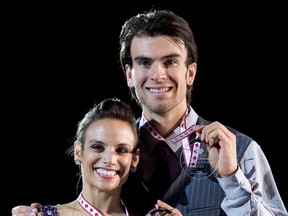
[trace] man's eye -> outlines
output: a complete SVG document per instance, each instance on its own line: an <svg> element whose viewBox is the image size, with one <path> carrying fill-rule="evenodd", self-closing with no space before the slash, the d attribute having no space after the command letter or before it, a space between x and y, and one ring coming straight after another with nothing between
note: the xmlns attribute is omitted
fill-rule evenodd
<svg viewBox="0 0 288 216"><path fill-rule="evenodd" d="M172 60L167 60L165 63L165 65L166 67L176 64L176 61Z"/></svg>
<svg viewBox="0 0 288 216"><path fill-rule="evenodd" d="M139 61L138 64L143 67L147 67L151 65L151 62L146 60L141 60L143 61Z"/></svg>

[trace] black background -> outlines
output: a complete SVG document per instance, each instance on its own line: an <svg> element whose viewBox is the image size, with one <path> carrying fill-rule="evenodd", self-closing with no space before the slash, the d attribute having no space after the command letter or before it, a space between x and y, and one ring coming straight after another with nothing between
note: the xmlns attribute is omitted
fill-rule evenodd
<svg viewBox="0 0 288 216"><path fill-rule="evenodd" d="M241 3L226 4L191 1L162 2L144 1L140 3L135 1L113 2L108 1L93 5L76 2L64 4L39 3L29 4L11 3L2 7L4 16L2 29L3 63L1 79L2 120L2 182L4 210L0 215L10 215L12 207L21 204L29 204L35 201L45 204L55 204L69 202L76 198L77 170L73 160L67 156L66 151L72 143L78 122L93 104L107 97L117 96L132 105L137 115L141 114L139 108L129 100L128 90L118 59L118 37L122 25L126 19L153 6L157 8L170 9L187 20L194 32L199 54L198 69L193 94L192 105L198 114L211 121L216 120L242 131L256 140L264 151L270 164L281 195L287 207L288 194L284 184L288 182L286 149L287 141L286 121L287 117L287 93L286 72L287 51L284 47L287 25L285 7L276 3L258 4Z"/></svg>

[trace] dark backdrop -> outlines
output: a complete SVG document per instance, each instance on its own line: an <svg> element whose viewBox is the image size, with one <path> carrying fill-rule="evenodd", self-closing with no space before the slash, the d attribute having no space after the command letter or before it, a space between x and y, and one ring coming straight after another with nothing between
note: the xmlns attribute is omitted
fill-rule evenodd
<svg viewBox="0 0 288 216"><path fill-rule="evenodd" d="M77 3L57 4L11 4L3 7L4 14L2 34L5 38L2 42L4 52L1 84L2 106L2 158L2 183L4 195L4 215L9 215L12 207L19 204L29 204L35 201L45 204L55 204L69 202L76 198L77 170L72 159L67 156L66 151L72 143L77 123L94 103L107 97L116 96L131 104L137 115L141 114L139 108L130 100L123 73L118 62L118 36L122 25L126 19L153 6L172 10L186 19L194 32L199 51L198 70L194 87L192 106L200 115L209 120L217 120L249 135L259 143L269 160L280 192L286 204L288 197L285 185L288 181L286 164L287 158L285 151L287 142L285 122L287 118L286 112L287 86L285 80L287 68L284 63L287 59L284 34L287 27L283 5L262 3L258 5L243 4L196 3L196 1L179 1L171 3L126 1L121 3L104 2L100 5L86 5Z"/></svg>

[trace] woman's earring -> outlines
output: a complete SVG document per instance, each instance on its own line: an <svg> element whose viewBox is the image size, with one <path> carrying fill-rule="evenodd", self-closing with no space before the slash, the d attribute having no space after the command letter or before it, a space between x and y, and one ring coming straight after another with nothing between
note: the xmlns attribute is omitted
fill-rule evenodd
<svg viewBox="0 0 288 216"><path fill-rule="evenodd" d="M80 160L79 159L75 159L75 163L76 165L80 165Z"/></svg>
<svg viewBox="0 0 288 216"><path fill-rule="evenodd" d="M130 170L133 174L134 173L137 171L137 168L135 167L131 167Z"/></svg>

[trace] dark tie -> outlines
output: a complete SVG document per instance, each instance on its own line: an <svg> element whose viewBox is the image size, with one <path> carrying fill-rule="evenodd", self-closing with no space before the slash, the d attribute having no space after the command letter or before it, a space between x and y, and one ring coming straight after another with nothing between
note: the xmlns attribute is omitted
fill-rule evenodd
<svg viewBox="0 0 288 216"><path fill-rule="evenodd" d="M168 165L167 160L171 154L171 150L164 141L159 141L156 146L155 149L156 158L155 161L156 166L151 180L151 184L150 191L153 195L155 199L161 199L164 194L167 190L171 184L171 179Z"/></svg>
<svg viewBox="0 0 288 216"><path fill-rule="evenodd" d="M159 141L156 148L157 148L158 154L160 158L163 161L161 162L165 162L167 160L171 153L170 154L170 149L165 142L161 141Z"/></svg>

